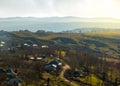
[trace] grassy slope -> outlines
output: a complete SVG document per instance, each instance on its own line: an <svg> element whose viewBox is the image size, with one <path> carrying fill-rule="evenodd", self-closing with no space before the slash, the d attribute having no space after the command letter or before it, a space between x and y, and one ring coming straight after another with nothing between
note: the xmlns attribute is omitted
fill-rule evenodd
<svg viewBox="0 0 120 86"><path fill-rule="evenodd" d="M51 39L55 39L59 37L64 38L68 38L76 42L76 43L78 43L73 45L78 45L79 47L84 46L85 46L91 50L97 51L107 54L116 58L120 56L119 52L120 48L119 50L120 43L119 45L120 36L119 31L115 31L113 32L110 31L106 32L93 32L82 34L64 34L66 33L62 34L59 34L53 33L49 35L44 36L40 36L34 33L28 32L14 32L11 34L17 35L19 37L24 37L22 38L31 37L44 40L51 40L57 42L58 44L62 43L57 39L58 40L53 40ZM63 86L69 86L69 84L68 84L62 80L58 77L53 76L47 73L45 73L44 72L43 77L46 81L49 76L50 78L54 84L54 86L58 86L56 85ZM81 81L86 82L84 83L92 84L92 86L97 86L98 84L102 84L102 81L96 77L96 76L92 74L92 78L90 80L90 76L84 77L86 78L81 78ZM117 61L119 60L110 59L106 59L109 61ZM29 85L32 86L36 86L34 85ZM68 45L70 44L65 44ZM41 81L40 83L42 83Z"/></svg>
<svg viewBox="0 0 120 86"><path fill-rule="evenodd" d="M88 39L93 39L102 43L106 44L108 46L104 47L106 46L102 47L102 46L98 48L97 46L96 46L99 50L100 51L107 54L112 56L115 57L120 57L120 53L119 55L120 51L119 53L120 47L120 31L107 31L105 32L98 32L86 33L84 34L90 38Z"/></svg>
<svg viewBox="0 0 120 86"><path fill-rule="evenodd" d="M53 33L43 36L41 36L35 33L29 32L13 32L12 34L16 35L20 37L27 38L25 37L30 37L38 39L46 40L55 42L56 44L56 45L71 47L76 47L77 45L77 48L87 51L86 50L89 52L89 51L93 51L93 53L99 52L104 53L107 55L109 55L116 58L120 57L120 48L119 50L120 46L120 31L108 31L102 32L102 31L100 32L91 32L82 34L76 33L70 33L72 34L64 33ZM66 40L68 41L65 41Z"/></svg>

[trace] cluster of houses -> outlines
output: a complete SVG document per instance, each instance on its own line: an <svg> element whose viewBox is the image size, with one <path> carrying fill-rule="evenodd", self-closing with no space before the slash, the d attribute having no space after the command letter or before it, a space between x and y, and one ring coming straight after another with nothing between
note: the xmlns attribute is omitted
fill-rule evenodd
<svg viewBox="0 0 120 86"><path fill-rule="evenodd" d="M3 41L0 42L0 47L3 47L5 44L5 42Z"/></svg>
<svg viewBox="0 0 120 86"><path fill-rule="evenodd" d="M49 46L47 45L39 45L35 43L31 44L25 43L20 44L22 43L18 43L18 44L15 45L17 46L11 46L11 48L9 47L6 49L9 50L12 48L20 48L24 46L25 47L26 46L27 47L40 48L49 48ZM0 48L3 48L4 47L6 43L4 41L0 41Z"/></svg>
<svg viewBox="0 0 120 86"><path fill-rule="evenodd" d="M50 62L45 64L45 70L48 72L58 71L62 68L62 64L63 65L61 61L55 60L54 60L50 61ZM32 57L34 56L29 57L29 60L33 61L37 60L35 61L40 61L46 58L46 55L44 54L42 54L41 57Z"/></svg>
<svg viewBox="0 0 120 86"><path fill-rule="evenodd" d="M44 48L49 48L49 46L47 45L41 45L41 47L37 44L31 44L31 45L27 43L24 43L23 45L28 47L39 48L37 47ZM21 47L21 45L16 46L19 47Z"/></svg>
<svg viewBox="0 0 120 86"><path fill-rule="evenodd" d="M4 86L21 86L22 84L22 80L19 78L18 77L16 72L14 72L12 68L7 69L6 70L4 69L0 69L0 79L1 81L0 82L2 82L2 80L5 80L5 84L7 84Z"/></svg>
<svg viewBox="0 0 120 86"><path fill-rule="evenodd" d="M31 56L27 58L30 58L28 59L33 61L36 60L41 60L47 57L46 54L43 54L39 57L35 57Z"/></svg>

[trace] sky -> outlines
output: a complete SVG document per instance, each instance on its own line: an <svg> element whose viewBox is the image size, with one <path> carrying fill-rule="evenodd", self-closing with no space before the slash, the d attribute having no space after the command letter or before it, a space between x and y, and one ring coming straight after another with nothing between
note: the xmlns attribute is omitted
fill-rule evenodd
<svg viewBox="0 0 120 86"><path fill-rule="evenodd" d="M51 17L56 16L60 17L69 16L84 17L89 18L102 17L116 18L120 18L120 0L0 0L0 17Z"/></svg>

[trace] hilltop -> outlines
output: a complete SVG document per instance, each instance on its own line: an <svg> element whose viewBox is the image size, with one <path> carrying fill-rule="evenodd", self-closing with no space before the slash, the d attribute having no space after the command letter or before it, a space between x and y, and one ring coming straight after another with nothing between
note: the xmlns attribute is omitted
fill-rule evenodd
<svg viewBox="0 0 120 86"><path fill-rule="evenodd" d="M62 33L48 32L41 30L40 30L36 32L31 32L27 30L25 30L23 31L6 32L5 31L1 32L3 31L0 32L1 38L0 36L0 41L4 41L9 44L12 43L22 43L20 44L24 43L29 42L33 44L37 44L36 43L52 45L59 47L63 49L71 49L80 50L89 53L91 52L92 53L95 55L100 56L98 57L102 56L107 55L105 56L116 58L120 58L120 41L120 32L119 30L111 31L106 31L94 32L78 33Z"/></svg>

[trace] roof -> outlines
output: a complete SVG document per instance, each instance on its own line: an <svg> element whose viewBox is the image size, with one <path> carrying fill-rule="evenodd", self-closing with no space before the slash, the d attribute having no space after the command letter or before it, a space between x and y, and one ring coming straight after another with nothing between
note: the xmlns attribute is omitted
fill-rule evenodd
<svg viewBox="0 0 120 86"><path fill-rule="evenodd" d="M31 45L34 47L38 47L38 45L36 44Z"/></svg>
<svg viewBox="0 0 120 86"><path fill-rule="evenodd" d="M41 57L44 58L46 57L46 54L42 54Z"/></svg>
<svg viewBox="0 0 120 86"><path fill-rule="evenodd" d="M7 74L12 74L16 75L16 73L11 69L13 68L10 68L6 70Z"/></svg>
<svg viewBox="0 0 120 86"><path fill-rule="evenodd" d="M36 59L34 57L30 57L31 61L32 60Z"/></svg>
<svg viewBox="0 0 120 86"><path fill-rule="evenodd" d="M35 58L38 60L39 60L43 59L40 57Z"/></svg>
<svg viewBox="0 0 120 86"><path fill-rule="evenodd" d="M46 70L56 70L56 66L55 68L56 65L51 65L47 64L45 67Z"/></svg>
<svg viewBox="0 0 120 86"><path fill-rule="evenodd" d="M62 63L58 64L60 63L55 60L54 60L45 65L45 68L48 70L57 70L55 69L59 67L58 66L62 65Z"/></svg>
<svg viewBox="0 0 120 86"><path fill-rule="evenodd" d="M54 60L49 63L50 64L58 65L59 63L56 61Z"/></svg>
<svg viewBox="0 0 120 86"><path fill-rule="evenodd" d="M10 84L18 83L22 83L22 80L19 78L11 78L7 80L7 83Z"/></svg>
<svg viewBox="0 0 120 86"><path fill-rule="evenodd" d="M5 44L5 42L3 41L0 42L1 44Z"/></svg>
<svg viewBox="0 0 120 86"><path fill-rule="evenodd" d="M40 47L45 48L50 48L46 45L43 45Z"/></svg>

